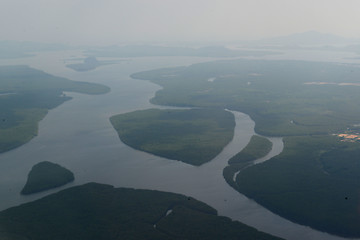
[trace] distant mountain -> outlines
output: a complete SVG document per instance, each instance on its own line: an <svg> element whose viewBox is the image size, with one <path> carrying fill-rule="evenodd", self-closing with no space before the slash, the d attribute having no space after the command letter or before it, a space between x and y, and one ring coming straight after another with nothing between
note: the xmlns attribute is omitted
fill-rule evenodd
<svg viewBox="0 0 360 240"><path fill-rule="evenodd" d="M277 54L279 53L272 51L246 50L234 50L221 46L211 46L198 48L182 47L159 46L153 45L129 45L125 46L112 46L108 47L92 48L85 53L90 56L103 57L120 57L124 58L135 57L142 57L165 56L185 56L208 57L230 57L253 56L261 56Z"/></svg>
<svg viewBox="0 0 360 240"><path fill-rule="evenodd" d="M351 39L342 37L332 34L322 33L314 31L309 31L301 33L297 33L289 35L277 37L265 39L253 42L253 43L260 44L283 45L291 46L298 45L318 45L341 44L349 44L360 43L360 39Z"/></svg>

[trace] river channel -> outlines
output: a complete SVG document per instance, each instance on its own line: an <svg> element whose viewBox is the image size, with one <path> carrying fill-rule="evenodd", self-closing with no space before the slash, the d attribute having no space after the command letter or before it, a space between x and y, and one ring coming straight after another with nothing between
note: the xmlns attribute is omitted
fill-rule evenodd
<svg viewBox="0 0 360 240"><path fill-rule="evenodd" d="M161 108L148 103L150 99L160 87L150 82L131 79L129 75L135 72L157 68L187 65L212 60L206 58L180 57L139 58L127 59L116 64L104 66L89 72L76 72L64 66L73 58L77 58L81 56L81 52L72 51L60 53L41 53L35 57L12 60L1 60L0 65L25 64L54 75L68 78L72 80L102 83L112 88L109 94L93 96L74 93L65 93L73 99L50 111L48 115L40 122L38 136L28 143L18 148L0 155L0 210L31 201L68 187L89 182L96 182L110 184L116 187L129 187L143 189L153 189L184 194L193 197L206 203L218 210L219 214L242 222L263 231L288 239L343 239L293 223L272 213L258 204L232 189L225 181L222 175L222 171L227 164L228 159L245 147L254 133L255 124L248 115L238 112L233 112L236 122L234 138L217 157L210 162L199 167L192 166L178 161L169 160L135 150L123 144L109 122L109 117L115 114L123 113L140 109L155 108ZM58 163L74 172L76 181L63 187L30 196L21 196L19 193L26 181L27 175L32 166L41 161L49 161ZM283 145L281 138L269 138L273 143L273 149L262 161L269 159L282 151Z"/></svg>

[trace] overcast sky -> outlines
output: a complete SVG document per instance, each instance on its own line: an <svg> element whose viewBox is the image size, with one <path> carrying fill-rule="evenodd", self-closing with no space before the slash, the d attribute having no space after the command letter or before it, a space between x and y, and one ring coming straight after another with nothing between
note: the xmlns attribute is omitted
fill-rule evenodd
<svg viewBox="0 0 360 240"><path fill-rule="evenodd" d="M347 37L360 38L360 0L0 0L0 40L15 40L68 43L73 44L115 44L132 41L227 41L257 39L313 30L325 33L331 33Z"/></svg>

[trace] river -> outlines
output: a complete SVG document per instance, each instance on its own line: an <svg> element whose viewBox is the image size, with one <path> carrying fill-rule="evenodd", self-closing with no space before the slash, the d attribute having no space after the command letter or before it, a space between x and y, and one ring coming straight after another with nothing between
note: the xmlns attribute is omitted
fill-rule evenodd
<svg viewBox="0 0 360 240"><path fill-rule="evenodd" d="M110 65L104 66L89 72L76 72L64 66L70 58L77 58L81 56L81 52L72 51L60 53L41 53L35 57L11 60L0 60L0 65L19 64L26 64L54 75L64 77L74 80L102 83L112 88L109 94L95 96L73 93L65 93L73 99L50 111L48 115L40 122L38 136L28 143L18 148L0 155L0 210L36 199L68 187L89 182L107 183L119 187L128 187L146 189L153 189L174 192L191 196L208 204L218 210L220 215L227 216L235 220L239 220L260 230L289 239L343 239L293 223L274 214L231 188L225 181L222 175L223 168L227 165L228 159L246 146L254 132L254 123L246 114L234 112L236 123L234 138L214 160L199 167L192 166L178 161L169 160L135 150L123 144L109 122L109 117L116 114L142 109L157 107L149 103L149 100L160 87L150 82L131 79L129 75L135 72L157 68L186 65L212 60L206 58L178 57L136 58ZM23 196L19 194L26 181L27 174L33 165L44 160L58 163L74 172L76 181L63 187L41 193L28 196ZM278 154L282 151L283 146L281 138L269 138L273 143L273 149L262 161Z"/></svg>

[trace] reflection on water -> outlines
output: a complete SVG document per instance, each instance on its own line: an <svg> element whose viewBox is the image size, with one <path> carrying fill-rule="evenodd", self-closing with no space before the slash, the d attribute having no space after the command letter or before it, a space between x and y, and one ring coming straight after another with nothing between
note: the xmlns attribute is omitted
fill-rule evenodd
<svg viewBox="0 0 360 240"><path fill-rule="evenodd" d="M188 165L178 161L168 160L135 150L121 143L116 132L112 127L108 118L115 114L154 107L148 101L160 87L149 82L130 79L129 75L135 72L157 68L192 64L209 60L204 58L177 57L157 58L138 58L112 65L105 66L90 72L75 72L65 67L64 60L73 57L79 57L81 53L73 52L66 52L61 55L54 53L41 54L33 58L13 60L5 62L1 59L0 64L26 64L58 76L66 77L73 80L95 82L102 83L111 87L111 92L105 95L93 96L71 93L65 93L74 99L66 102L59 107L50 111L48 115L40 122L39 135L30 142L19 148L0 155L0 210L33 200L64 188L92 181L111 184L117 187L126 187L154 189L180 193L192 196L207 203L218 210L219 214L238 220L255 227L260 230L290 239L341 239L288 221L270 212L232 189L225 181L222 175L223 168L227 165L228 159L244 148L254 133L254 123L247 115L237 112L233 112L236 119L236 125L234 138L214 160L199 167ZM46 160L60 164L74 172L76 179L73 183L57 189L29 196L21 196L19 192L25 183L28 172L35 163ZM270 138L274 145L273 149L263 161L282 152L283 145L280 138Z"/></svg>

